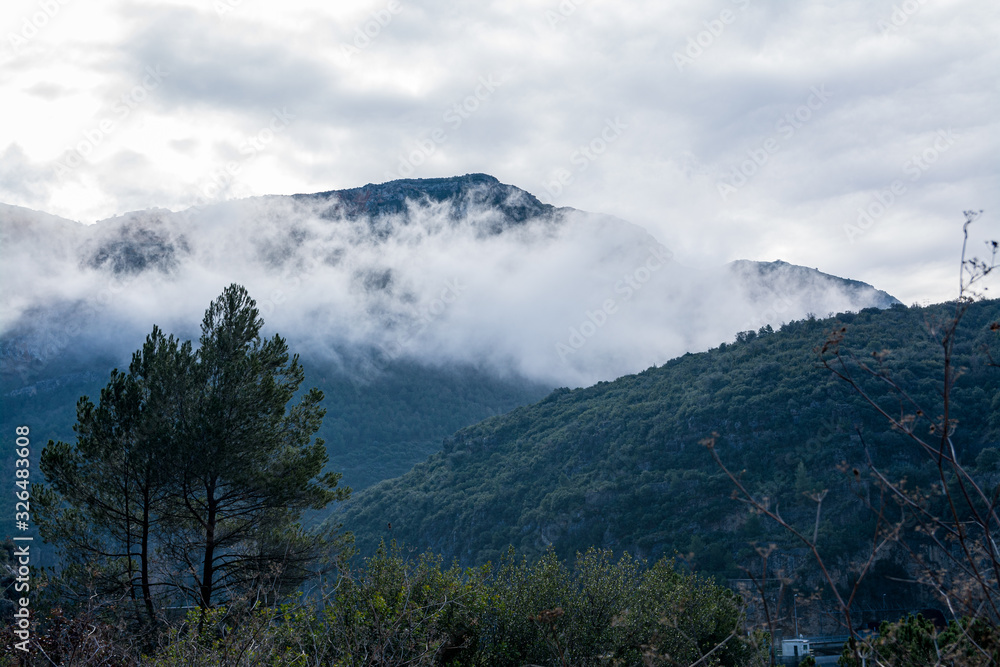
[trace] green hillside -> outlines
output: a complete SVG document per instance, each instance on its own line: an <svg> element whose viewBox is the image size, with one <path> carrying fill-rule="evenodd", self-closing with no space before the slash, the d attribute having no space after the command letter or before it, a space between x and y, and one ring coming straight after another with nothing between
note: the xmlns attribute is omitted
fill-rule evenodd
<svg viewBox="0 0 1000 667"><path fill-rule="evenodd" d="M306 375L305 387L318 387L324 392L327 415L318 435L326 441L330 461L328 469L344 473L343 483L358 490L386 478L402 474L440 448L442 439L462 427L542 398L551 388L516 377L498 378L494 373L470 367L432 367L396 360L358 378L323 360L303 359ZM40 449L48 439L74 440L75 405L82 394L97 399L116 362L108 360L84 361L69 358L58 359L23 379L9 374L0 385L0 429L9 435L16 425L29 424ZM10 451L0 458L6 463Z"/></svg>
<svg viewBox="0 0 1000 667"><path fill-rule="evenodd" d="M370 552L379 539L390 536L416 549L428 549L465 563L496 562L511 543L522 553L541 553L549 544L563 558L592 546L628 551L643 557L693 553L693 565L704 572L741 577L735 563L748 561L753 540L769 539L787 547L801 547L730 498L733 488L699 442L717 431L717 451L731 469L742 470L749 489L778 503L785 518L811 527L816 507L802 493L828 488L818 542L829 557L850 556L870 538L871 518L856 495L872 490L867 481L854 482L837 468L843 462L864 469L863 436L876 463L913 486L931 483L917 453L845 384L823 368L815 351L834 328L848 327L843 348L871 360L871 353L889 350L884 363L918 402L936 407L940 402L941 351L928 327L953 312L953 304L921 308L870 309L829 319L796 321L776 331L742 334L737 341L702 354L689 354L643 372L580 390L558 389L538 403L461 430L445 441L444 449L399 478L385 481L356 495L336 519L355 532L362 553ZM1000 319L1000 300L975 303L964 318L955 355L965 370L953 392L960 459L969 466L995 467L993 452L980 452L1000 446L1000 370L988 367L981 347L998 343L988 324ZM870 380L865 386L891 409L900 409L886 384Z"/></svg>
<svg viewBox="0 0 1000 667"><path fill-rule="evenodd" d="M326 415L318 435L325 440L330 459L328 469L343 473L344 483L356 489L364 488L384 479L401 475L431 454L440 450L443 438L463 427L540 399L549 392L550 387L517 377L498 378L494 372L467 366L432 367L404 361L392 362L365 381L352 380L342 372L305 359L307 387L317 387L324 391Z"/></svg>

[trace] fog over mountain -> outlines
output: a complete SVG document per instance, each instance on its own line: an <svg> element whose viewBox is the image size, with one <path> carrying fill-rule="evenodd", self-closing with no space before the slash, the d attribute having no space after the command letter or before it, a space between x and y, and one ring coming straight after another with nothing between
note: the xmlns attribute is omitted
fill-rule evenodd
<svg viewBox="0 0 1000 667"><path fill-rule="evenodd" d="M433 364L471 364L555 385L579 386L637 371L689 351L699 351L732 339L737 332L805 317L895 303L894 298L865 284L782 263L735 262L726 266L681 266L646 230L614 217L542 204L533 195L484 174L444 179L407 180L311 195L255 197L174 212L158 209L133 212L88 226L21 207L0 205L3 363L8 376L74 350L126 359L154 324L185 337L195 337L206 305L233 281L246 285L258 303L269 331L281 333L302 356L329 359L349 373L370 373L387 359ZM677 220L678 225L697 225L697 220Z"/></svg>

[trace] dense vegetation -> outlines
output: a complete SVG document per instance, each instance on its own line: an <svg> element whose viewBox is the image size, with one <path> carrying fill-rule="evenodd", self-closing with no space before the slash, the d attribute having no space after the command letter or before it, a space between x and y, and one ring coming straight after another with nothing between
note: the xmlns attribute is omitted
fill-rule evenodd
<svg viewBox="0 0 1000 667"><path fill-rule="evenodd" d="M768 498L791 522L812 526L816 506L802 494L827 488L818 542L829 559L846 563L871 539L872 518L862 502L875 488L869 480L842 473L843 467L866 469L862 437L876 463L895 480L906 478L912 487L928 488L934 480L917 453L845 384L820 365L816 350L833 330L847 327L842 350L866 359L876 352L897 380L920 404L938 405L942 362L932 327L950 316L948 304L923 308L896 307L789 323L777 331L748 332L710 352L686 355L633 376L574 391L559 388L542 401L460 431L446 441L443 450L398 479L385 481L357 495L338 518L354 529L360 549L368 554L385 535L469 564L497 560L511 543L525 554L539 554L549 547L564 558L593 545L653 558L680 552L701 572L731 577L743 576L736 566L757 559L751 543L774 540L790 558L800 553L791 537L729 499L733 488L700 442L716 431L716 451L756 495ZM997 343L988 325L1000 318L1000 300L974 303L962 322L955 351L956 362L965 368L952 393L961 461L973 471L997 481L1000 434L1000 373L988 367L981 347ZM890 410L899 410L898 399L885 383L866 377L864 387ZM786 564L811 564L809 558L785 559Z"/></svg>
<svg viewBox="0 0 1000 667"><path fill-rule="evenodd" d="M466 367L430 367L403 360L388 362L358 379L328 365L306 360L306 383L324 391L327 416L318 434L325 440L330 460L330 469L343 473L345 483L355 489L365 488L381 480L402 475L428 456L440 450L443 439L463 427L541 399L552 388L514 377L499 377L492 371Z"/></svg>
<svg viewBox="0 0 1000 667"><path fill-rule="evenodd" d="M311 568L337 541L301 530L301 516L307 509L318 510L349 496L349 490L338 488L339 474L321 472L328 460L322 440L313 438L323 418L322 393L315 388L299 393L305 372L281 336L262 337L259 312L243 286L231 285L206 310L198 347L154 329L125 372L114 371L97 404L84 396L77 404L76 442L49 441L38 464L46 484L33 484L34 516L45 542L60 547L62 568L53 584L65 604L111 603L119 615L133 614L146 635L156 630L165 610L177 605L194 605L203 610L270 584L276 592L293 589L312 574Z"/></svg>
<svg viewBox="0 0 1000 667"><path fill-rule="evenodd" d="M872 360L922 405L937 406L941 395L938 327L950 318L949 303L926 308L874 309L740 334L736 342L588 389L554 391L541 402L461 430L445 440L443 449L405 475L370 487L329 520L356 531L363 558L352 560L344 544L298 526L301 510L344 497L323 472L324 450L314 439L322 414L319 391L296 392L306 374L285 352L282 339L246 338L247 360L201 366L227 347L228 334L205 338L198 353L155 330L126 373L113 373L98 402L79 401L76 445L50 445L43 467L65 504L40 491L47 535L67 548L75 567L38 577L33 646L57 664L524 665L652 664L765 665L769 646L746 617L745 601L705 576L739 577L741 565L753 570L761 541L778 543L772 559L816 589L817 579L791 536L734 501L730 481L703 445L710 436L716 453L752 493L795 525L812 527L816 505L805 497L826 489L816 540L838 583L846 586L875 524L867 504L880 488L863 474L866 456L897 485L931 499L936 480L921 456L844 382L822 365L817 349L835 333L840 355ZM971 303L958 332L953 359L962 369L950 392L957 459L992 493L1000 481L1000 379L988 356L996 357L1000 300ZM957 620L941 634L916 617L889 626L861 647L915 663L946 654L959 660L996 658L997 632L978 618ZM192 567L213 557L211 542L231 556L238 583L207 592ZM210 506L217 472L236 496L230 527L216 534L198 508ZM857 385L889 413L900 413L899 394L880 374L860 374ZM885 579L905 577L907 567L891 557L878 561L860 599L886 593ZM147 554L166 589L154 600L145 583ZM227 378L269 369L275 374L232 384ZM233 399L218 415L247 414L247 426L211 416ZM193 423L161 438L165 424L184 423L193 414ZM186 596L199 608L186 615L174 602ZM116 504L118 474L131 501ZM144 505L149 496L156 522L146 524ZM0 560L11 565L14 544L7 542ZM474 400L504 394L500 383ZM368 397L356 415L380 408ZM162 459L147 454L161 445L169 450ZM920 598L901 586L894 596Z"/></svg>
<svg viewBox="0 0 1000 667"><path fill-rule="evenodd" d="M401 475L432 453L440 450L442 439L463 427L540 399L551 389L516 377L498 378L493 372L469 367L427 367L401 359L370 367L365 373L355 368L349 373L326 359L304 358L305 386L318 388L324 393L327 415L317 435L325 440L330 460L329 469L343 473L343 484L358 490L384 479ZM14 374L4 375L0 387L0 429L6 434L28 419L33 431L47 438L68 440L73 437L76 401L81 395L98 396L112 368L128 366L128 359L82 359L68 353L39 368L28 368L23 377ZM10 451L4 450L2 461L9 465Z"/></svg>
<svg viewBox="0 0 1000 667"><path fill-rule="evenodd" d="M963 667L985 667L1000 664L1000 636L995 628L981 618L972 619L967 617L949 622L946 627L939 630L932 622L918 614L908 616L894 623L882 622L877 634L865 640L852 642L845 646L839 664L843 667L863 667L875 655L897 667L924 667L928 665L959 665ZM855 648L865 659L859 660L855 654Z"/></svg>
<svg viewBox="0 0 1000 667"><path fill-rule="evenodd" d="M570 568L550 551L532 563L510 551L496 565L464 570L443 565L440 556L405 557L395 545L381 547L373 557L304 595L273 606L254 605L252 596L174 620L150 646L142 646L126 618L107 608L90 608L65 614L56 599L41 600L37 664L48 664L41 651L56 664L109 664L254 666L259 665L472 665L484 667L518 667L522 665L689 665L704 657L700 665L762 666L767 647L760 634L746 635L740 600L726 589L676 568L666 559L651 565L627 556L614 560L610 553L592 550L579 556ZM12 645L9 627L2 638L5 650ZM14 664L0 656L0 664Z"/></svg>

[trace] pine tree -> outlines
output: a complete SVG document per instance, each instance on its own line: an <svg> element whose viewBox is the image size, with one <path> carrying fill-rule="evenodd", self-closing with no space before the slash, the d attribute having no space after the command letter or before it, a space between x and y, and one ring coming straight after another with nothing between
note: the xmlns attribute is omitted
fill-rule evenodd
<svg viewBox="0 0 1000 667"><path fill-rule="evenodd" d="M114 369L108 385L102 389L98 406L84 395L77 403L76 445L50 441L41 456L40 467L51 486L35 490L41 512L37 516L44 539L62 546L68 578L77 589L93 587L104 597L126 597L134 602L139 623L157 623L152 576L154 535L166 506L169 480L162 465L163 453L173 448L173 434L175 385L185 377L190 366L191 348L154 327L141 350L135 352L127 374Z"/></svg>
<svg viewBox="0 0 1000 667"><path fill-rule="evenodd" d="M182 436L169 461L174 476L169 521L174 526L167 550L182 563L193 585L187 590L201 608L211 607L220 588L235 593L257 585L279 571L287 584L305 577L305 566L316 557L316 542L304 533L296 521L305 509L321 509L334 500L347 499L350 489L336 489L340 474L321 472L328 459L321 438L312 439L325 413L319 404L324 395L317 389L310 389L291 409L286 408L305 378L297 356L290 359L286 342L278 334L267 340L259 335L263 324L255 304L242 286L232 285L213 303L205 314L192 385L182 401L186 405L177 428Z"/></svg>
<svg viewBox="0 0 1000 667"><path fill-rule="evenodd" d="M262 339L259 313L244 287L232 285L207 309L198 350L155 328L134 357L127 373L114 370L96 405L85 396L78 402L77 443L50 442L42 453L41 468L50 485L37 490L43 538L60 546L67 563L67 585L81 589L84 576L105 599L124 598L133 600L140 623L157 623L156 602L162 597L185 597L203 609L250 589L282 591L301 582L324 549L336 546L317 534L305 532L299 522L302 513L348 497L351 489L337 488L339 473L322 473L328 459L322 440L314 437L324 415L321 391L312 388L290 405L304 379L303 370L280 335Z"/></svg>

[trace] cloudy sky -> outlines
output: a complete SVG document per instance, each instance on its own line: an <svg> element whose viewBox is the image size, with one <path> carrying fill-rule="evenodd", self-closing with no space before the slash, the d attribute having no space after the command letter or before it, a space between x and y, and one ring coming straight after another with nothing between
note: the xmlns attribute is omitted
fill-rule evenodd
<svg viewBox="0 0 1000 667"><path fill-rule="evenodd" d="M1000 234L1000 6L995 0L698 1L520 0L474 3L417 0L325 1L313 0L5 0L0 15L0 200L88 223L129 210L162 207L177 210L207 200L340 189L405 177L437 177L481 171L530 191L546 202L611 214L641 225L690 266L738 259L783 260L874 283L907 302L943 300L955 295L963 209L986 209L973 232L973 250Z"/></svg>

